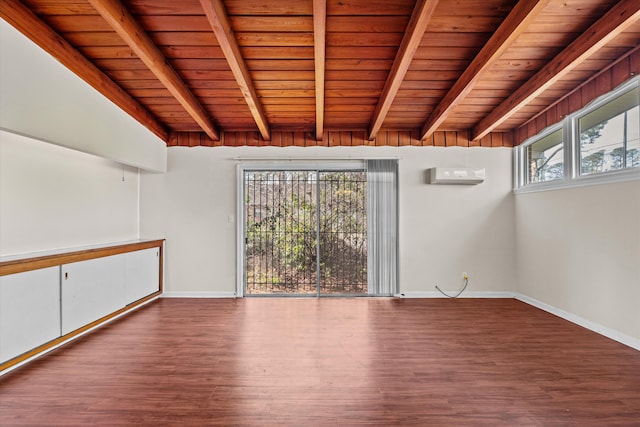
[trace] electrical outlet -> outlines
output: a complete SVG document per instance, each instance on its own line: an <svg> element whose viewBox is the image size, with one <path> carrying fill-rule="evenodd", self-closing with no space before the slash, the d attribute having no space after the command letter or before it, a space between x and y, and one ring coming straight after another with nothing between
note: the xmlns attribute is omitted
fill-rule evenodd
<svg viewBox="0 0 640 427"><path fill-rule="evenodd" d="M462 275L463 280L464 280L468 279L468 275L467 272L463 272Z"/></svg>

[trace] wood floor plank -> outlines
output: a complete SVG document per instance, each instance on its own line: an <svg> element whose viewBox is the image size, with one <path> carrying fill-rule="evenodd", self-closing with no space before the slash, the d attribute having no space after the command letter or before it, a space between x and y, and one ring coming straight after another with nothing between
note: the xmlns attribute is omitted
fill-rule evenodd
<svg viewBox="0 0 640 427"><path fill-rule="evenodd" d="M640 352L520 302L512 299L311 299L249 298L245 299L161 299L0 378L0 425L126 426L131 425L246 425L275 426L292 425L549 426L640 426Z"/></svg>

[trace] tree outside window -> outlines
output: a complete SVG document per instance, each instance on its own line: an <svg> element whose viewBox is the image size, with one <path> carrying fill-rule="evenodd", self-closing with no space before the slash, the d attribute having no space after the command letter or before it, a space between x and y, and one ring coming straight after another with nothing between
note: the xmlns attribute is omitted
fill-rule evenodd
<svg viewBox="0 0 640 427"><path fill-rule="evenodd" d="M554 132L527 146L528 174L528 183L551 181L564 178L564 161L563 130L559 129Z"/></svg>
<svg viewBox="0 0 640 427"><path fill-rule="evenodd" d="M590 175L640 166L640 112L638 106L638 89L634 88L608 103L590 112L579 118L580 154L580 175Z"/></svg>

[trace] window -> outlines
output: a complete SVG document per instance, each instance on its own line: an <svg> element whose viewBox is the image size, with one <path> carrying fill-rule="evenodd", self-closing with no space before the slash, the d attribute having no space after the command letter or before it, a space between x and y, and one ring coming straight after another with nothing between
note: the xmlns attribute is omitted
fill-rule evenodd
<svg viewBox="0 0 640 427"><path fill-rule="evenodd" d="M561 128L539 139L527 146L526 152L528 169L528 183L551 181L564 178L564 158L563 129Z"/></svg>
<svg viewBox="0 0 640 427"><path fill-rule="evenodd" d="M638 106L638 88L636 87L611 101L577 118L579 139L580 167L580 175L588 175L634 167L640 165L640 110Z"/></svg>
<svg viewBox="0 0 640 427"><path fill-rule="evenodd" d="M523 188L531 185L530 189L551 188L599 182L640 178L640 78L635 78L609 94L602 97L583 109L569 115L561 122L549 128L517 147L515 152L516 188Z"/></svg>

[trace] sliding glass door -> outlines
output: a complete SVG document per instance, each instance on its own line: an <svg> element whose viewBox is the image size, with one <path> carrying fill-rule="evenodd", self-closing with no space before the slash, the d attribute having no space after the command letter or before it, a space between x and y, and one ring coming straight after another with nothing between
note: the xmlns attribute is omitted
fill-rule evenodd
<svg viewBox="0 0 640 427"><path fill-rule="evenodd" d="M367 293L366 202L366 177L364 171L272 170L244 171L245 221L245 295L271 295L276 294L299 295L343 294L348 295Z"/></svg>
<svg viewBox="0 0 640 427"><path fill-rule="evenodd" d="M241 281L238 292L244 295L309 295L316 296L391 295L395 294L397 269L397 196L396 187L397 161L376 161L360 162L360 168L268 169L240 168L242 185L239 190L242 202L239 215L243 220L241 232L242 246L240 255Z"/></svg>

